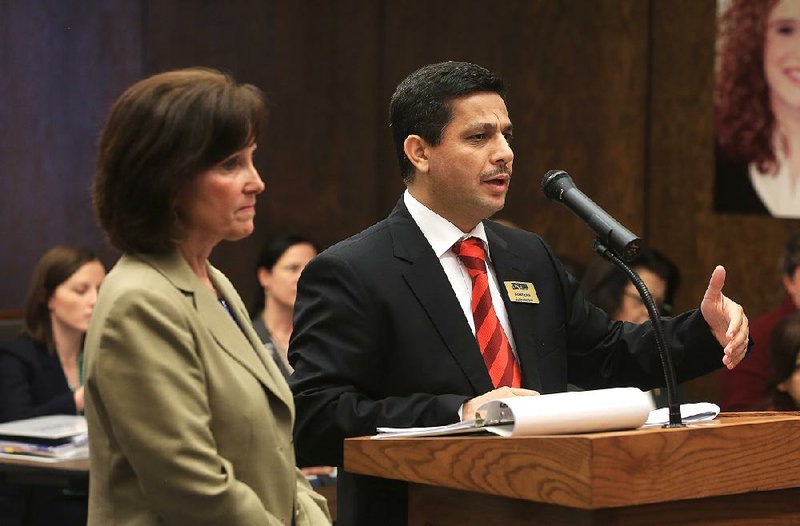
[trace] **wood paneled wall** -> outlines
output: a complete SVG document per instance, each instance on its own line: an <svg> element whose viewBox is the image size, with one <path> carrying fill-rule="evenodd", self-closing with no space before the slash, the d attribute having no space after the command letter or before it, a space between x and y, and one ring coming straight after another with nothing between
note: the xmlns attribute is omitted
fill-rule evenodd
<svg viewBox="0 0 800 526"><path fill-rule="evenodd" d="M95 142L110 104L123 89L141 76L141 1L135 0L94 1L4 1L0 2L0 276L0 311L21 309L33 265L48 248L57 244L82 244L99 251L109 263L113 260L113 251L107 248L95 224L91 210L90 192L96 155Z"/></svg>
<svg viewBox="0 0 800 526"><path fill-rule="evenodd" d="M778 285L776 261L793 222L742 216L720 216L711 211L714 0L513 0L492 4L484 1L362 0L312 1L276 0L189 1L117 0L72 1L36 0L29 2L0 2L0 266L0 310L21 308L30 267L47 247L62 242L87 244L101 251L110 264L115 256L93 223L88 194L92 177L96 138L110 103L130 82L154 72L192 65L216 67L263 88L270 100L271 118L259 148L257 163L268 187L258 204L257 232L244 242L220 245L212 258L232 279L248 302L255 294L254 262L261 243L278 232L296 230L313 235L324 247L357 232L385 216L403 191L387 123L388 100L397 82L423 64L449 59L477 62L503 75L509 87L509 106L515 126L515 173L504 217L543 235L559 253L586 264L593 260L591 232L562 206L547 201L538 189L544 172L555 167L569 171L580 188L618 219L678 262L684 277L676 306L681 309L696 307L714 264L725 263L729 271L728 289L754 317L775 301ZM713 398L714 381L704 381L699 392Z"/></svg>

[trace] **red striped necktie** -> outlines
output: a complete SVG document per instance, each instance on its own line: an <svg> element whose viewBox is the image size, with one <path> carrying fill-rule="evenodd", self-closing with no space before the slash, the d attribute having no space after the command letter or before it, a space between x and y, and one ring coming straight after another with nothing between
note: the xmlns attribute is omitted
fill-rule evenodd
<svg viewBox="0 0 800 526"><path fill-rule="evenodd" d="M493 306L489 287L486 263L486 253L482 241L474 237L453 244L453 251L467 270L472 281L472 295L471 304L478 345L495 388L504 386L521 387L521 373L507 337L500 323Z"/></svg>

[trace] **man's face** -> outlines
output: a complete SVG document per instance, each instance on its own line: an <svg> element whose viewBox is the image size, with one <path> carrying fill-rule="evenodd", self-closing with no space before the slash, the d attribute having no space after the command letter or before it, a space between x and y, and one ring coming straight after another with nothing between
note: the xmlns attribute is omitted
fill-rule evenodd
<svg viewBox="0 0 800 526"><path fill-rule="evenodd" d="M444 130L440 145L426 146L427 168L422 171L418 170L409 188L414 196L429 208L454 224L465 232L472 230L478 223L503 208L512 173L513 153L510 146L512 126L504 100L496 93L482 92L451 100L452 117Z"/></svg>

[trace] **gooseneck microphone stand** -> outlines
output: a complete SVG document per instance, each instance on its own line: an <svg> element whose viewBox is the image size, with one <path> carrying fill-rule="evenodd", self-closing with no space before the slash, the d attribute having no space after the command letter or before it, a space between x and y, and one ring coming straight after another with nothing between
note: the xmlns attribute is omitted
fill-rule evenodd
<svg viewBox="0 0 800 526"><path fill-rule="evenodd" d="M669 422L662 427L668 428L686 427L682 422L679 404L676 397L677 387L674 367L666 345L660 315L649 291L640 276L598 238L593 242L593 249L599 254L624 272L636 288L649 314L653 327L656 343L665 377L668 401L669 417Z"/></svg>
<svg viewBox="0 0 800 526"><path fill-rule="evenodd" d="M647 309L652 323L657 347L664 371L668 396L669 422L665 427L683 427L679 405L676 398L677 388L673 364L665 340L660 317L650 294L640 277L621 258L630 261L634 259L639 249L639 238L618 222L578 189L567 172L563 170L549 170L542 180L542 191L549 199L560 202L586 223L597 236L593 246L594 250L624 272L635 286Z"/></svg>

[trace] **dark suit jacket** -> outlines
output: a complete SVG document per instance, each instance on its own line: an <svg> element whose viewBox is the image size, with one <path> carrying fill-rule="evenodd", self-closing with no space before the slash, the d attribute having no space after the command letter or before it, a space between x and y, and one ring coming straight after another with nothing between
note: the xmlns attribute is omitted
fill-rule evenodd
<svg viewBox="0 0 800 526"><path fill-rule="evenodd" d="M22 336L14 340L0 343L0 422L29 418L37 416L59 414L77 414L72 392L69 388L57 355L48 353L45 347L37 344L27 337Z"/></svg>
<svg viewBox="0 0 800 526"><path fill-rule="evenodd" d="M0 342L0 422L57 414L76 414L76 409L73 397L57 355L48 353L45 347L37 344L24 335L14 340ZM58 488L24 486L0 482L0 526L61 524L65 526L86 524L87 502L86 496L77 494L66 495Z"/></svg>
<svg viewBox="0 0 800 526"><path fill-rule="evenodd" d="M294 326L289 355L295 370L291 380L297 411L295 442L299 461L305 465L342 465L343 438L374 434L378 426L402 427L439 425L458 421L457 411L464 402L493 388L474 336L436 256L401 200L388 219L323 252L304 269L298 287ZM540 304L513 303L504 295L521 368L523 386L544 393L566 391L567 382L588 389L615 386L637 386L647 389L663 385L663 374L649 322L641 326L610 321L602 311L586 302L576 281L567 274L549 247L536 235L487 221L486 228L492 261L499 283L510 280L534 283ZM406 484L339 472L338 517L341 524L406 524ZM665 322L665 333L682 381L721 366L722 351L699 312L691 312Z"/></svg>

